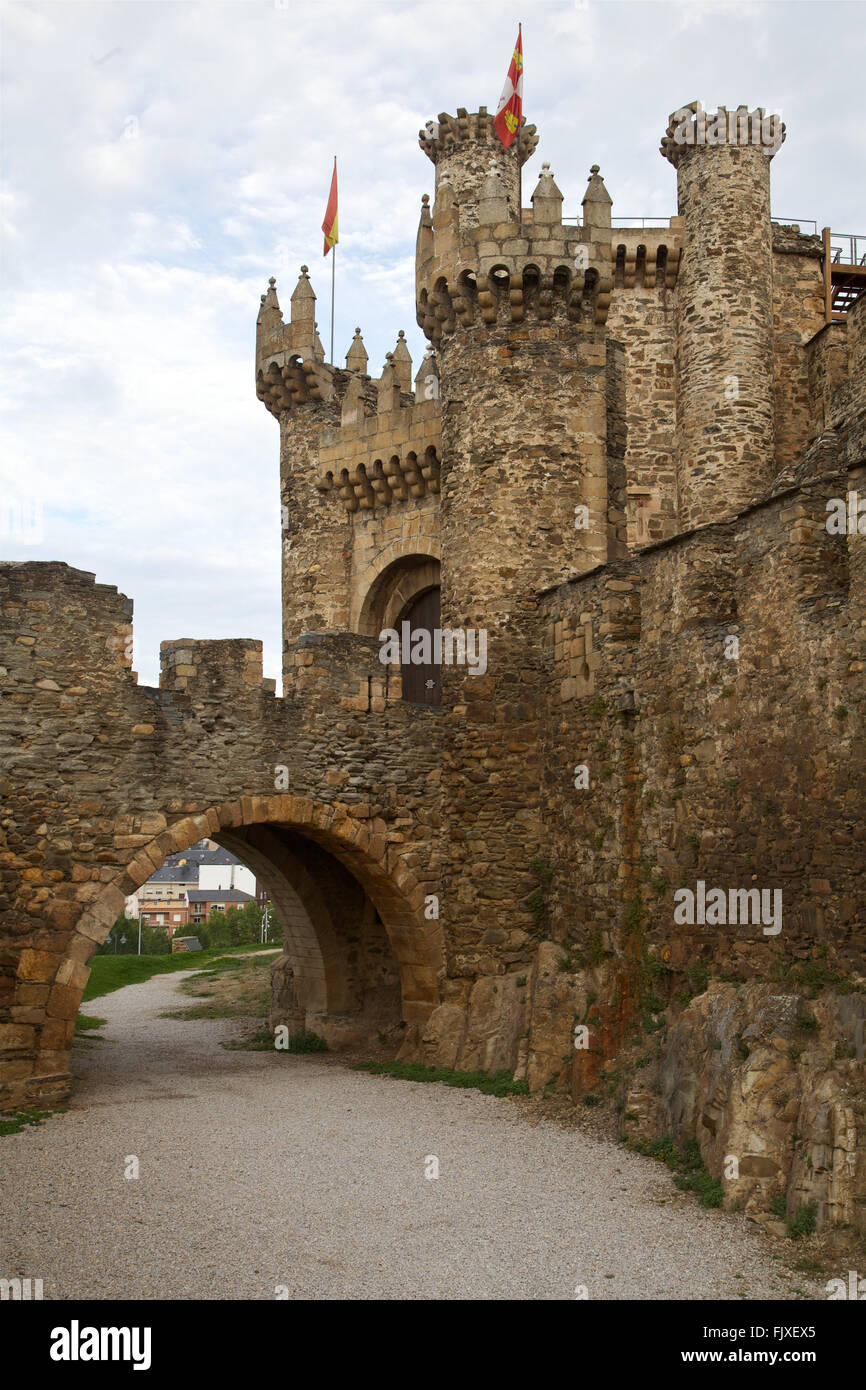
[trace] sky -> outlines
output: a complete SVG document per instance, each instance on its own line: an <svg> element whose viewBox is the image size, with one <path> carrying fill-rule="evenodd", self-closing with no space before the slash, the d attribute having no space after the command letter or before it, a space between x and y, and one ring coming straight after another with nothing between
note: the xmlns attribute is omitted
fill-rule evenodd
<svg viewBox="0 0 866 1390"><path fill-rule="evenodd" d="M594 0L363 0L205 0L71 0L44 4L15 2L1 6L2 144L0 300L0 559L66 561L134 599L134 667L143 684L158 684L160 640L253 637L264 641L265 676L280 675L278 425L254 396L255 319L271 274L286 314L301 263L309 264L323 343L328 350L331 263L323 259L321 229L335 153L339 160L340 206L334 357L340 365L360 324L375 376L403 328L417 369L424 347L414 314L414 246L422 194L433 190L433 167L417 146L418 130L439 112L497 106L520 19L525 53L524 112L540 133L539 148L523 172L525 204L546 160L564 194L566 216L577 216L590 165L598 162L613 200L613 218L676 212L676 172L657 152L670 112L697 98L707 110L743 103L781 113L788 139L771 167L773 215L848 233L866 233L866 111L854 73L866 71L866 11L862 2L738 3Z"/></svg>

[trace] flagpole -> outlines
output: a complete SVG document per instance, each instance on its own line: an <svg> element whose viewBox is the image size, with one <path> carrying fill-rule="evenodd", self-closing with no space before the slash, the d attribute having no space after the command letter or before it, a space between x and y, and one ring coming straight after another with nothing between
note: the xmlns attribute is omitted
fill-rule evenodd
<svg viewBox="0 0 866 1390"><path fill-rule="evenodd" d="M331 313L330 338L330 362L333 367L334 363L334 312L335 280L336 244L332 248L332 290Z"/></svg>
<svg viewBox="0 0 866 1390"><path fill-rule="evenodd" d="M332 263L332 288L331 309L330 360L332 367L334 364L334 324L335 302L335 277L336 255L336 242L332 249L333 256ZM336 177L337 157L335 153L334 160L334 171Z"/></svg>
<svg viewBox="0 0 866 1390"><path fill-rule="evenodd" d="M524 119L521 113L521 122L518 128L516 144L518 168L518 236L522 227L522 164L520 154L522 127ZM522 53L522 23L519 23L519 39L521 42L521 55ZM522 85L523 68L521 65L521 71L519 75ZM521 111L523 103L521 99Z"/></svg>
<svg viewBox="0 0 866 1390"><path fill-rule="evenodd" d="M520 155L520 147L521 143L522 127L518 131L516 143L518 170L518 227L519 233L522 226L522 167Z"/></svg>

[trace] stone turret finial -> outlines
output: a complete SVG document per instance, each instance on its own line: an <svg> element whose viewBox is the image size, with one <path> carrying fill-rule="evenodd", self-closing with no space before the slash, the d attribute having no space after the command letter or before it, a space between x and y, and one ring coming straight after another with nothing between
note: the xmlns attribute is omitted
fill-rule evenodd
<svg viewBox="0 0 866 1390"><path fill-rule="evenodd" d="M612 200L606 188L599 171L599 166L594 164L590 171L587 188L582 201L584 225L602 228L610 228Z"/></svg>
<svg viewBox="0 0 866 1390"><path fill-rule="evenodd" d="M390 355L399 383L402 392L412 392L412 359L406 343L404 330L400 330L394 352Z"/></svg>
<svg viewBox="0 0 866 1390"><path fill-rule="evenodd" d="M416 240L416 264L419 264L429 258L433 253L433 223L431 213L429 195L425 193L422 197L422 204Z"/></svg>
<svg viewBox="0 0 866 1390"><path fill-rule="evenodd" d="M482 186L478 204L478 217L479 225L494 226L512 219L513 213L510 207L505 185L495 164L491 164L488 174Z"/></svg>
<svg viewBox="0 0 866 1390"><path fill-rule="evenodd" d="M455 203L455 195L449 172L445 171L438 177L437 188L433 208L433 221L435 226L442 212L453 207Z"/></svg>
<svg viewBox="0 0 866 1390"><path fill-rule="evenodd" d="M282 324L282 315L276 292L276 279L272 276L269 281L269 287L267 292L261 296L261 307L258 314L257 324L263 328L266 334L274 330L276 326Z"/></svg>
<svg viewBox="0 0 866 1390"><path fill-rule="evenodd" d="M364 374L367 372L368 357L363 340L360 327L356 327L353 339L346 357L346 369Z"/></svg>
<svg viewBox="0 0 866 1390"><path fill-rule="evenodd" d="M307 265L302 265L298 282L291 298L291 347L293 352L298 354L303 358L315 358L317 337L315 319L315 308L316 298L309 277Z"/></svg>
<svg viewBox="0 0 866 1390"><path fill-rule="evenodd" d="M322 365L325 361L325 352L318 333L318 325L316 321L314 324L314 337L312 357L315 362Z"/></svg>
<svg viewBox="0 0 866 1390"><path fill-rule="evenodd" d="M422 361L415 379L415 388L416 402L439 398L439 383L438 368L433 350L428 348Z"/></svg>
<svg viewBox="0 0 866 1390"><path fill-rule="evenodd" d="M531 199L533 208L533 224L541 223L559 225L562 221L562 210L563 196L555 182L549 164L544 162L539 180Z"/></svg>
<svg viewBox="0 0 866 1390"><path fill-rule="evenodd" d="M302 302L308 300L315 300L316 297L309 278L309 269L307 265L301 265L298 282L291 298L293 304ZM276 282L272 280L272 285Z"/></svg>
<svg viewBox="0 0 866 1390"><path fill-rule="evenodd" d="M394 354L388 351L382 374L378 384L378 395L377 410L381 414L400 409L400 384L394 361Z"/></svg>

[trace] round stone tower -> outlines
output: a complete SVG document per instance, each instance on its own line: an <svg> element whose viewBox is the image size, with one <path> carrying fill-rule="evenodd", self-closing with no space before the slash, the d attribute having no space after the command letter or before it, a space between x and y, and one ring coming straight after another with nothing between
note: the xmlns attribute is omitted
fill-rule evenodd
<svg viewBox="0 0 866 1390"><path fill-rule="evenodd" d="M438 135L422 132L420 145L437 166L437 191L432 214L425 201L419 226L416 281L418 321L437 350L442 411L441 541L442 551L442 627L484 633L487 669L443 665L442 688L446 722L442 772L448 853L443 859L443 904L454 974L465 980L494 968L482 939L485 932L532 928L532 914L518 907L534 886L530 866L540 847L538 755L542 657L537 608L540 591L590 569L608 557L615 520L609 516L607 483L605 323L611 288L610 199L593 172L591 210L582 227L562 222L562 195L546 167L522 219L517 220L515 152L501 147L486 112L439 119Z"/></svg>
<svg viewBox="0 0 866 1390"><path fill-rule="evenodd" d="M710 114L695 103L672 114L660 151L677 169L678 211L684 222L684 240L676 291L676 317L678 352L678 483L680 523L688 528L738 512L774 476L772 248L769 162L785 137L780 118L744 108Z"/></svg>
<svg viewBox="0 0 866 1390"><path fill-rule="evenodd" d="M444 113L419 132L419 143L436 167L435 189L438 194L442 182L449 182L460 210L461 227L470 228L478 225L478 201L486 179L492 171L499 178L502 194L511 218L518 221L520 169L536 150L538 139L535 126L523 124L518 138L508 150L503 146L493 126L493 118L484 106L476 113L469 113L463 108L458 109L456 118Z"/></svg>

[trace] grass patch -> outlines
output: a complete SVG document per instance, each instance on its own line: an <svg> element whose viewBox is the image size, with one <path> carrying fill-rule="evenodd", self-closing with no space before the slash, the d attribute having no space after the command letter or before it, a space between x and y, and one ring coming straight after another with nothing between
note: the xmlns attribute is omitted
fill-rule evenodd
<svg viewBox="0 0 866 1390"><path fill-rule="evenodd" d="M670 1134L659 1139L647 1141L631 1141L628 1147L646 1156L660 1160L673 1172L676 1186L681 1190L694 1191L698 1197L701 1205L710 1208L722 1207L723 1195L721 1182L713 1178L703 1161L697 1140L689 1140L681 1149Z"/></svg>
<svg viewBox="0 0 866 1390"><path fill-rule="evenodd" d="M189 1020L242 1017L259 1019L268 1017L268 975L271 965L270 958L260 956L242 957L220 955L208 964L208 968L192 975L180 982L180 992L202 1002L162 1012L161 1017Z"/></svg>
<svg viewBox="0 0 866 1390"><path fill-rule="evenodd" d="M781 967L778 974L781 981L807 990L813 999L821 989L828 989L837 994L848 994L854 992L862 992L863 987L826 965L823 959L818 959Z"/></svg>
<svg viewBox="0 0 866 1390"><path fill-rule="evenodd" d="M429 1066L418 1063L402 1063L396 1062L364 1062L353 1065L354 1070L366 1071L375 1075L388 1075L395 1078L421 1082L439 1082L452 1087L475 1089L487 1094L499 1097L511 1094L530 1094L527 1081L515 1081L512 1071L502 1071L491 1077L481 1071L469 1072Z"/></svg>
<svg viewBox="0 0 866 1390"><path fill-rule="evenodd" d="M99 1029L106 1025L106 1019L79 1013L75 1021L74 1030L75 1036L84 1036L93 1035L91 1040L103 1040L98 1033Z"/></svg>
<svg viewBox="0 0 866 1390"><path fill-rule="evenodd" d="M208 972L231 968L239 963L236 958L238 953L255 950L268 950L267 946L252 945L236 947L235 957L223 947L200 952L151 955L115 955L93 956L91 963L91 973L82 996L82 1002L86 1002L132 984L144 982L157 974L193 970L205 965Z"/></svg>
<svg viewBox="0 0 866 1390"><path fill-rule="evenodd" d="M268 1051L274 1051L274 1035L266 1028L244 1037L222 1041L221 1046L227 1050Z"/></svg>
<svg viewBox="0 0 866 1390"><path fill-rule="evenodd" d="M9 1112L0 1117L0 1136L22 1132L27 1126L36 1126L53 1113L66 1113L62 1111L44 1111L23 1109Z"/></svg>

